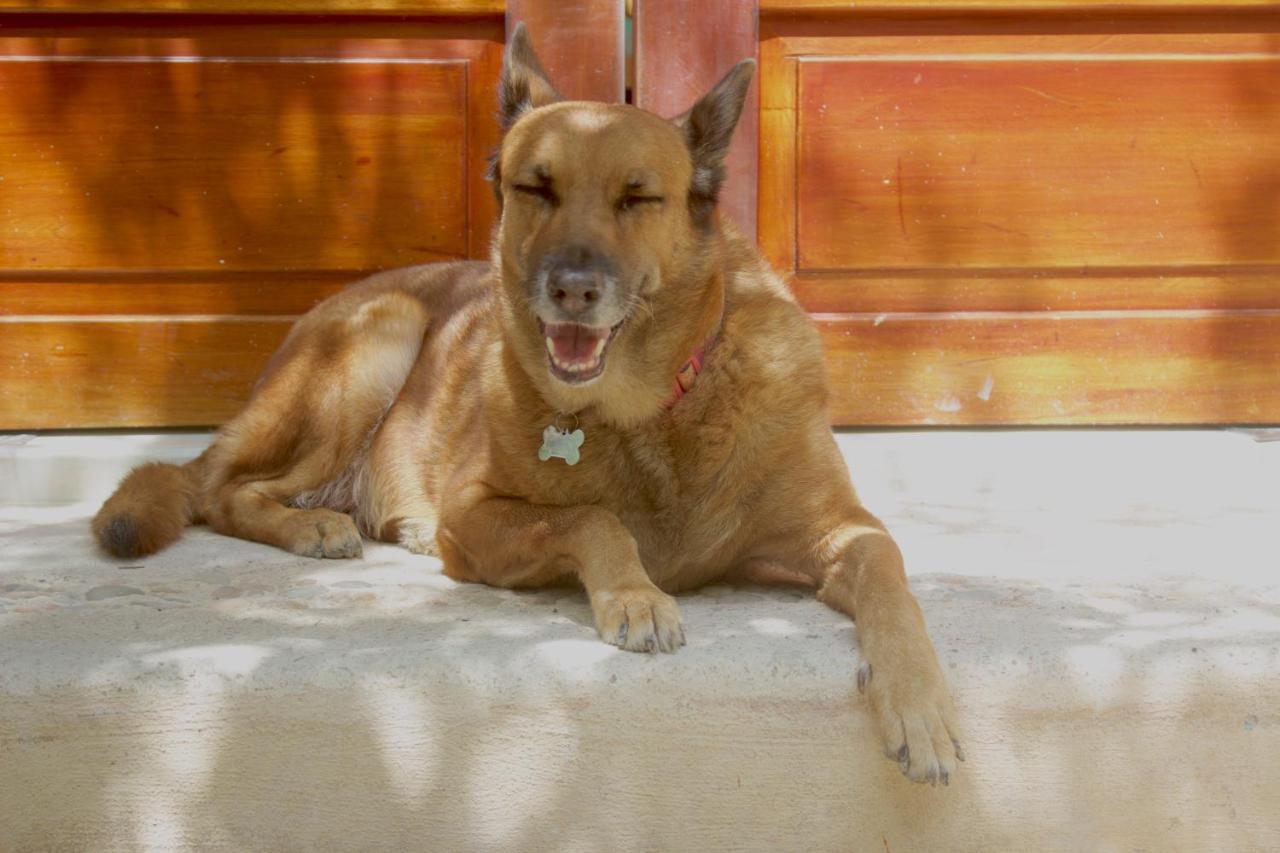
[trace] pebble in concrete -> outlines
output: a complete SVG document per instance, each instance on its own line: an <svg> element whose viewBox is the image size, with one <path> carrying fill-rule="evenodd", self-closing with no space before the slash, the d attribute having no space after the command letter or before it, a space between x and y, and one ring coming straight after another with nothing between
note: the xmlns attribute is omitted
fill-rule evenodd
<svg viewBox="0 0 1280 853"><path fill-rule="evenodd" d="M233 586L225 585L214 589L211 593L211 598L215 600L222 600L232 598L236 598L240 596L242 592L239 588Z"/></svg>
<svg viewBox="0 0 1280 853"><path fill-rule="evenodd" d="M144 594L143 590L135 587L119 585L103 585L92 588L85 593L85 599L89 601L98 601L118 597Z"/></svg>

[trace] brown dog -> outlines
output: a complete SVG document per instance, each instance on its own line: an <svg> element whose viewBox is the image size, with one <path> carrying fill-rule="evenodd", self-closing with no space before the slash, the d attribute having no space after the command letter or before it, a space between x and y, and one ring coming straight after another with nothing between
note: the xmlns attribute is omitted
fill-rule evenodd
<svg viewBox="0 0 1280 853"><path fill-rule="evenodd" d="M685 115L670 122L630 106L560 101L519 28L508 49L500 93L506 134L492 172L502 209L490 263L439 264L381 273L329 299L301 318L263 372L246 409L220 430L206 453L181 468L153 463L131 472L92 522L99 543L112 554L132 557L162 548L199 519L218 531L315 557L359 557L362 534L440 556L448 577L506 587L535 587L575 577L587 591L601 638L627 650L673 652L685 639L674 594L745 569L780 566L809 578L821 600L857 619L864 662L856 679L868 696L888 753L912 780L946 783L960 755L949 692L905 576L899 550L879 521L860 505L829 428L822 356L817 335L781 281L714 209L725 156L755 65L741 62Z"/></svg>

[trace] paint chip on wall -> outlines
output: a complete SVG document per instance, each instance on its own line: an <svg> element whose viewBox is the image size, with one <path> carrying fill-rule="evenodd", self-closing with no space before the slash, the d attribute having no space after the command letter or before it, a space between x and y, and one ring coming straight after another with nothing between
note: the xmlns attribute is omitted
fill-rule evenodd
<svg viewBox="0 0 1280 853"><path fill-rule="evenodd" d="M955 396L950 394L946 394L934 403L934 407L937 411L952 413L962 411L962 402Z"/></svg>

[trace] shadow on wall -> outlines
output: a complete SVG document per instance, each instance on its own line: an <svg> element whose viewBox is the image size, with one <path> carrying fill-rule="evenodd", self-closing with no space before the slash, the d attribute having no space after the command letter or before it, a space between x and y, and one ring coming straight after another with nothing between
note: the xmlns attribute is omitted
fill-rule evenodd
<svg viewBox="0 0 1280 853"><path fill-rule="evenodd" d="M362 270L465 254L462 184L465 73L458 62L423 60L409 62L321 60L288 54L288 42L259 45L266 58L199 53L205 42L183 38L176 52L168 39L132 41L122 57L4 63L3 109L32 148L7 165L5 205L22 237L0 243L0 262L6 269L119 271ZM18 207L24 191L39 200L37 205Z"/></svg>
<svg viewBox="0 0 1280 853"><path fill-rule="evenodd" d="M1205 585L1050 587L934 574L915 581L965 721L970 759L950 789L909 786L879 751L853 687L853 625L800 591L748 588L681 597L691 644L676 655L653 658L616 651L595 639L588 605L575 590L520 593L450 583L426 559L379 547L358 563L309 562L239 542L226 561L208 560L211 536L194 530L188 539L125 576L141 593L86 603L79 591L44 589L40 595L75 594L79 603L51 613L0 613L0 663L8 676L0 701L0 748L11 792L0 801L2 846L229 847L240 849L709 849L721 844L781 850L803 837L820 849L1067 849L1141 846L1234 849L1273 847L1277 685L1270 653L1280 635L1280 600ZM43 556L62 561L43 575L56 588L61 574L94 584L123 573L87 552L83 546ZM11 532L18 547L67 531L33 527ZM42 556L28 544L23 564Z"/></svg>
<svg viewBox="0 0 1280 853"><path fill-rule="evenodd" d="M320 60L302 39L270 38L247 31L243 46L215 33L197 40L162 27L137 38L6 38L6 53L33 56L61 55L51 61L0 61L0 110L12 141L0 182L0 281L35 282L43 294L63 287L59 313L190 314L201 316L148 329L135 321L116 331L102 325L63 323L32 340L54 377L77 373L87 388L110 387L128 397L131 381L180 393L243 396L245 365L259 363L284 333L279 323L227 325L225 315L291 315L369 270L466 257L468 250L467 184L479 165L468 163L467 62L385 56L397 41L323 39ZM135 400L161 423L183 422L183 399ZM147 301L186 290L202 293L187 310ZM141 362L145 377L120 377L103 366ZM46 313L9 305L4 313ZM184 363L184 352L208 354Z"/></svg>

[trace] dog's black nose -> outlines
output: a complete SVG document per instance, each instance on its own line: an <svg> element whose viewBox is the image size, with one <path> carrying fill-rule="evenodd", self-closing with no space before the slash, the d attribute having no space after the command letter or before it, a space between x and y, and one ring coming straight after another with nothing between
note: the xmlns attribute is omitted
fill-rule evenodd
<svg viewBox="0 0 1280 853"><path fill-rule="evenodd" d="M551 271L547 279L548 294L557 306L568 316L579 316L594 306L601 297L603 277L599 269L583 268L559 268Z"/></svg>
<svg viewBox="0 0 1280 853"><path fill-rule="evenodd" d="M544 263L546 295L567 320L589 321L588 315L609 301L612 295L614 267L607 257L591 246L577 244L563 247L547 257Z"/></svg>

